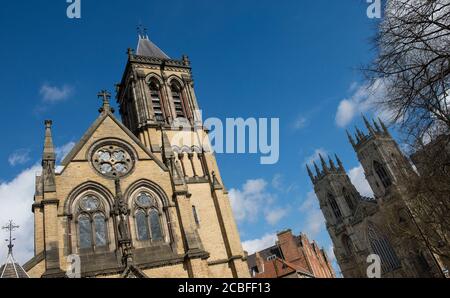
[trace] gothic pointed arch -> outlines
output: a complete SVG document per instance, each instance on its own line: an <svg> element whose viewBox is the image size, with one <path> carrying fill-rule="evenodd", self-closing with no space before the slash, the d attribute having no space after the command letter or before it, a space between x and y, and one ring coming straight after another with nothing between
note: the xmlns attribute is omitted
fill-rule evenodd
<svg viewBox="0 0 450 298"><path fill-rule="evenodd" d="M344 234L341 239L344 250L347 257L349 257L353 255L355 251L355 248L351 239L347 234Z"/></svg>
<svg viewBox="0 0 450 298"><path fill-rule="evenodd" d="M175 110L175 118L188 118L188 107L185 94L184 91L184 85L177 79L174 78L170 80L170 89L172 101L173 106Z"/></svg>
<svg viewBox="0 0 450 298"><path fill-rule="evenodd" d="M71 253L84 254L102 253L114 249L115 243L114 241L115 237L113 221L110 216L112 203L112 194L102 186L93 182L88 182L81 185L71 192L65 206L69 220L68 227L70 231L68 240L71 245Z"/></svg>
<svg viewBox="0 0 450 298"><path fill-rule="evenodd" d="M356 208L356 201L353 194L345 187L343 187L342 192L343 195L347 205L351 212L355 212Z"/></svg>
<svg viewBox="0 0 450 298"><path fill-rule="evenodd" d="M383 165L379 162L375 160L373 162L373 168L375 173L379 180L385 188L387 188L392 185L392 180L387 171L384 165Z"/></svg>
<svg viewBox="0 0 450 298"><path fill-rule="evenodd" d="M150 100L152 107L154 115L154 120L159 123L164 123L167 118L167 113L165 109L164 96L162 90L162 88L163 84L154 76L150 78L149 79L147 83L150 93Z"/></svg>
<svg viewBox="0 0 450 298"><path fill-rule="evenodd" d="M387 273L393 271L401 267L401 264L398 258L387 237L381 232L379 228L372 223L369 222L367 226L367 238L369 246L373 254L379 255L381 262L382 272Z"/></svg>
<svg viewBox="0 0 450 298"><path fill-rule="evenodd" d="M169 201L167 196L161 188L155 183L149 180L140 180L129 187L125 193L127 199L131 217L130 222L131 233L134 240L134 244L137 248L172 242L172 231L169 225L170 221L170 215L168 211Z"/></svg>
<svg viewBox="0 0 450 298"><path fill-rule="evenodd" d="M106 201L108 210L112 210L111 209L113 205L113 201L114 195L110 191L110 190L99 183L92 181L87 181L74 188L69 194L64 203L64 209L65 215L69 215L69 216L73 215L73 205L75 200L80 197L80 195L88 191L95 192L101 195Z"/></svg>
<svg viewBox="0 0 450 298"><path fill-rule="evenodd" d="M330 207L337 222L341 222L342 220L342 213L338 204L335 197L330 193L329 192L327 196L328 198L328 202Z"/></svg>

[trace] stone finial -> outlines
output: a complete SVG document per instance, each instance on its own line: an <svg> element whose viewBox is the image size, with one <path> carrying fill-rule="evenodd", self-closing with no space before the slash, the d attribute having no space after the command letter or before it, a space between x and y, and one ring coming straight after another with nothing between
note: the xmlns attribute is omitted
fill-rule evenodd
<svg viewBox="0 0 450 298"><path fill-rule="evenodd" d="M367 118L363 115L362 115L364 122L371 135L374 136L375 134L375 132L373 128L370 124Z"/></svg>
<svg viewBox="0 0 450 298"><path fill-rule="evenodd" d="M321 172L315 161L313 163L316 173L316 176L319 177L321 176Z"/></svg>
<svg viewBox="0 0 450 298"><path fill-rule="evenodd" d="M349 141L354 148L356 145L356 144L352 136L348 130L346 130L346 131Z"/></svg>
<svg viewBox="0 0 450 298"><path fill-rule="evenodd" d="M356 126L355 125L356 134L356 138L358 142L360 142L364 140L365 138L364 132L363 134L360 129Z"/></svg>
<svg viewBox="0 0 450 298"><path fill-rule="evenodd" d="M383 130L386 135L390 135L390 134L386 126L383 121L379 118L378 117L378 121L379 121L381 126Z"/></svg>
<svg viewBox="0 0 450 298"><path fill-rule="evenodd" d="M182 57L183 65L188 66L189 66L191 62L190 61L189 57L186 55L182 55Z"/></svg>
<svg viewBox="0 0 450 298"><path fill-rule="evenodd" d="M319 154L320 159L323 170L324 173L328 173L329 171L328 166L325 161L325 160L321 154Z"/></svg>
<svg viewBox="0 0 450 298"><path fill-rule="evenodd" d="M336 169L333 159L329 156L329 159L330 169L333 171L337 170Z"/></svg>
<svg viewBox="0 0 450 298"><path fill-rule="evenodd" d="M52 126L53 122L50 120L45 120L44 125L45 123L45 136L44 145L43 160L47 160L54 161L56 160L56 155L52 138Z"/></svg>
<svg viewBox="0 0 450 298"><path fill-rule="evenodd" d="M102 90L96 95L99 96L97 97L102 99L102 106L99 110L100 113L107 113L109 112L114 113L114 109L110 106L110 102L111 94L106 90Z"/></svg>
<svg viewBox="0 0 450 298"><path fill-rule="evenodd" d="M373 119L373 123L375 128L377 131L377 132L381 133L381 131L380 127L377 122Z"/></svg>
<svg viewBox="0 0 450 298"><path fill-rule="evenodd" d="M309 166L310 165L306 165L307 171L310 178L313 184L314 184L315 180L315 178Z"/></svg>
<svg viewBox="0 0 450 298"><path fill-rule="evenodd" d="M336 158L338 164L339 170L344 171L345 171L343 164L341 160L337 154L335 154L335 158Z"/></svg>

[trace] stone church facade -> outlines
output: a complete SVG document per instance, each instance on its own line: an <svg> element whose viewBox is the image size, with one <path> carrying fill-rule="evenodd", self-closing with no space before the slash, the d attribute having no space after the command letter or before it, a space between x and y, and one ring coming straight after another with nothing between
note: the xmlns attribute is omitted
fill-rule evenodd
<svg viewBox="0 0 450 298"><path fill-rule="evenodd" d="M99 94L103 101L99 116L64 160L60 169L55 167L56 158L52 137L52 121L45 121L45 143L42 161L43 171L36 179L36 190L33 204L35 255L24 267L30 277L64 277L74 255L79 256L81 277L189 277L193 278L222 277L249 277L246 260L226 189L223 184L214 154L203 143L208 134L196 112L199 108L194 90L190 62L186 55L179 60L171 59L145 36L140 36L137 51L129 50L127 64L121 81L116 90L121 122L117 119L109 102L109 95L105 90Z"/></svg>
<svg viewBox="0 0 450 298"><path fill-rule="evenodd" d="M346 172L342 163L336 155L337 163L329 157L328 164L321 155L321 168L314 162L315 174L307 167L308 172L325 218L327 229L333 242L336 258L345 278L367 277L367 269L370 264L367 259L369 255L375 254L379 256L381 261L381 276L386 278L399 277L443 277L440 263L423 242L418 242L412 235L420 235L421 231L409 210L407 193L409 177L417 175L408 159L404 156L382 121L371 123L364 118L369 133L363 132L357 128L356 137L351 136L348 132L348 137L364 170L365 176L374 194L374 198L363 197L354 186Z"/></svg>

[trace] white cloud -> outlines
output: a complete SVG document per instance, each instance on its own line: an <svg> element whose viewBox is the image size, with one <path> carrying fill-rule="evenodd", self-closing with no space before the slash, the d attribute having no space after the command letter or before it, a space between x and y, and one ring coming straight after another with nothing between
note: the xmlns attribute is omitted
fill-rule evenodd
<svg viewBox="0 0 450 298"><path fill-rule="evenodd" d="M338 107L335 120L337 125L340 127L344 127L348 125L353 119L356 115L360 113L364 113L374 108L374 104L384 98L386 90L385 83L379 78L375 83L371 85L367 84L360 85L353 82L350 89L353 93L350 97L341 101Z"/></svg>
<svg viewBox="0 0 450 298"><path fill-rule="evenodd" d="M45 84L41 86L40 93L44 102L50 103L54 103L62 101L68 98L72 94L73 90L72 86L66 85L66 84L60 87L56 86L53 86L47 83L45 83Z"/></svg>
<svg viewBox="0 0 450 298"><path fill-rule="evenodd" d="M352 182L356 188L360 193L363 196L369 197L373 197L373 192L368 182L365 177L364 169L360 164L359 166L354 168L349 171L349 177Z"/></svg>
<svg viewBox="0 0 450 298"><path fill-rule="evenodd" d="M23 171L11 181L4 182L0 184L0 205L3 206L0 210L0 225L3 226L7 224L9 220L13 220L15 224L21 227L13 234L16 239L14 249L14 255L17 261L22 264L30 259L33 255L34 239L33 214L31 210L35 188L35 174L41 171L41 167L37 164ZM0 261L3 262L6 255L6 246L0 246L2 259ZM1 236L6 236L6 231L1 230Z"/></svg>
<svg viewBox="0 0 450 298"><path fill-rule="evenodd" d="M262 237L262 238L250 240L242 242L243 247L245 251L247 251L249 255L250 255L257 252L274 245L277 240L277 238L276 234L267 234Z"/></svg>
<svg viewBox="0 0 450 298"><path fill-rule="evenodd" d="M58 161L62 161L73 148L76 144L75 142L70 142L60 147L55 148L55 150L57 157Z"/></svg>
<svg viewBox="0 0 450 298"><path fill-rule="evenodd" d="M289 213L289 209L287 208L274 208L276 209L272 209L266 210L265 220L271 225L275 225Z"/></svg>
<svg viewBox="0 0 450 298"><path fill-rule="evenodd" d="M302 212L306 212L315 206L317 202L317 198L315 193L313 192L315 191L311 191L307 193L306 198L301 205L299 210Z"/></svg>
<svg viewBox="0 0 450 298"><path fill-rule="evenodd" d="M30 168L25 169L10 181L0 181L0 206L4 206L0 210L0 228L7 224L9 220L13 220L15 224L21 226L14 234L16 239L14 249L14 255L17 261L22 264L29 260L34 254L34 223L33 214L31 211L35 189L35 179L36 175L41 173L42 169L38 162ZM61 156L67 153L69 149L75 144L71 142L55 149ZM0 264L4 261L7 253L6 246L0 246ZM0 240L2 240L6 234L4 230L0 230Z"/></svg>
<svg viewBox="0 0 450 298"><path fill-rule="evenodd" d="M295 130L300 130L306 127L308 123L308 119L307 118L303 116L299 116L295 121L293 126Z"/></svg>
<svg viewBox="0 0 450 298"><path fill-rule="evenodd" d="M298 188L298 187L297 183L286 184L285 181L285 180L282 174L276 173L278 174L275 174L271 182L271 186L276 190L280 192L287 193L289 193Z"/></svg>
<svg viewBox="0 0 450 298"><path fill-rule="evenodd" d="M325 219L319 205L319 203L314 191L309 191L306 197L300 205L299 210L303 215L304 220L302 228L303 232L307 234L309 238L313 238L319 234L325 227Z"/></svg>
<svg viewBox="0 0 450 298"><path fill-rule="evenodd" d="M330 245L327 250L326 253L328 257L330 262L332 263L332 262L336 261L336 258L334 253L334 249L333 245Z"/></svg>
<svg viewBox="0 0 450 298"><path fill-rule="evenodd" d="M305 228L304 230L309 237L313 238L317 236L325 227L325 219L321 210L319 209L314 209L310 211L309 211L306 217L305 224Z"/></svg>
<svg viewBox="0 0 450 298"><path fill-rule="evenodd" d="M235 189L231 189L229 193L230 198L232 207L237 221L241 222L246 221L251 222L255 222L258 218L258 216L262 208L268 204L272 203L273 201L272 195L266 192L267 182L262 179L258 179L254 180L248 180L243 186L242 190Z"/></svg>
<svg viewBox="0 0 450 298"><path fill-rule="evenodd" d="M305 159L303 164L305 165L309 165L315 162L319 161L321 155L324 157L328 155L327 151L325 149L321 148L317 149L316 149L314 153L306 158Z"/></svg>
<svg viewBox="0 0 450 298"><path fill-rule="evenodd" d="M30 155L29 157L30 151L29 149L19 149L17 150L9 156L8 161L11 166L21 165L27 163L30 159Z"/></svg>

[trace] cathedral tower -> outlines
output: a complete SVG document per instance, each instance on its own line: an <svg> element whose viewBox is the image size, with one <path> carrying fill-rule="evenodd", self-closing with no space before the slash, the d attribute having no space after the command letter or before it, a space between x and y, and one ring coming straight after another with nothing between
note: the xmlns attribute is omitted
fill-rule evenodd
<svg viewBox="0 0 450 298"><path fill-rule="evenodd" d="M145 36L139 36L137 51L128 50L128 59L121 82L116 87L119 110L122 122L117 119L110 103L110 94L105 90L98 94L102 101L99 116L63 161L57 172L55 166L56 158L52 140L52 121L46 121L44 153L42 161L43 173L36 178L36 192L33 210L35 217L35 257L24 266L31 277L63 277L70 268L67 258L79 265L81 277L249 277L246 261L229 200L214 155L202 142L209 137L196 113L199 109L193 86L190 62L187 55L178 60L172 59Z"/></svg>
<svg viewBox="0 0 450 298"><path fill-rule="evenodd" d="M344 277L367 277L366 271L369 265L367 258L371 255L379 255L381 263L382 277L442 277L442 273L433 254L424 242L417 240L421 238L421 232L411 212L408 204L409 200L408 185L411 177L417 178L412 166L403 154L382 121L371 123L365 118L363 118L369 133L364 133L358 127L354 137L347 131L349 140L356 152L370 186L374 194L374 198L368 198L361 196L351 182L338 158L338 168L330 158L329 166L321 155L321 168L314 163L316 175L307 167L308 173L314 185L314 189L317 196L326 221L328 231L333 242L336 258L341 268Z"/></svg>

